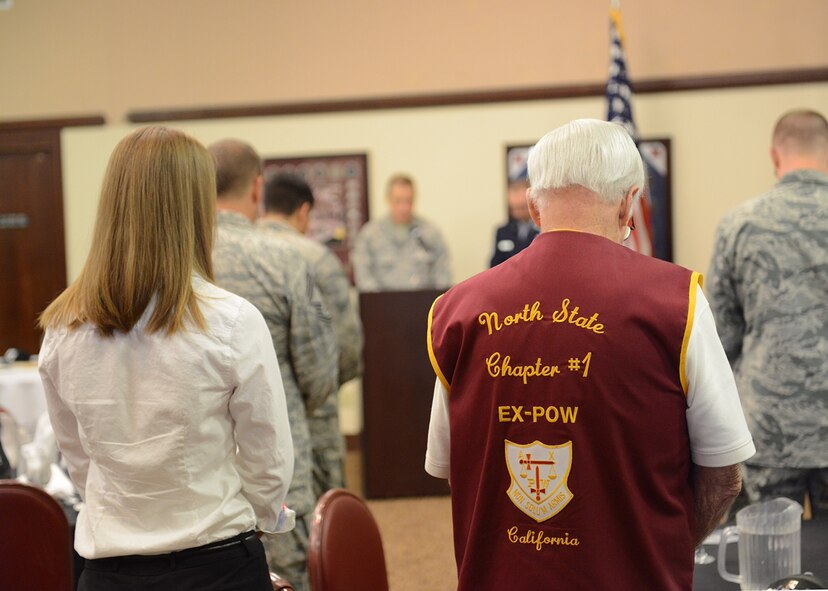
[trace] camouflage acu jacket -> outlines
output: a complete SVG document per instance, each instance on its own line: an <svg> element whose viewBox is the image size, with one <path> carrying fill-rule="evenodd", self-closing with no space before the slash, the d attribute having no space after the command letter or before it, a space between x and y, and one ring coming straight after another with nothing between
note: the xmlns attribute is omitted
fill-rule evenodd
<svg viewBox="0 0 828 591"><path fill-rule="evenodd" d="M312 511L315 501L312 491L310 444L307 414L320 407L338 391L338 367L326 360L336 359L338 354L332 322L317 290L309 267L299 253L283 242L261 232L241 214L220 210L217 214L218 229L213 254L214 274L218 285L245 298L258 308L268 324L278 359L284 384L295 454L294 478L287 496L287 505L301 515Z"/></svg>
<svg viewBox="0 0 828 591"><path fill-rule="evenodd" d="M451 284L451 275L448 251L440 232L436 227L422 219L415 217L406 232L400 233L388 216L368 223L359 232L354 249L354 268L357 287L360 292L397 291L448 288Z"/></svg>
<svg viewBox="0 0 828 591"><path fill-rule="evenodd" d="M351 286L341 262L328 248L316 241L301 234L286 222L275 220L259 220L258 226L283 240L298 251L309 264L322 299L333 320L339 348L339 379L341 384L361 375L361 364L363 337L361 322L355 305L351 298Z"/></svg>
<svg viewBox="0 0 828 591"><path fill-rule="evenodd" d="M757 449L750 463L763 466L801 468L828 467L828 176L813 170L798 170L785 175L772 190L740 206L723 218L717 232L713 257L706 290L720 336L734 371L742 403Z"/></svg>

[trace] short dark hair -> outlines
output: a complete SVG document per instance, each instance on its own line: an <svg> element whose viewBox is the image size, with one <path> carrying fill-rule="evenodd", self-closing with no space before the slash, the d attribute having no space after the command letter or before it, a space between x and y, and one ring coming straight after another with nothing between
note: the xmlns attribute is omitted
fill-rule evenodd
<svg viewBox="0 0 828 591"><path fill-rule="evenodd" d="M412 177L406 174L402 173L396 173L390 177L387 183L386 188L386 195L389 195L393 186L397 184L411 187L412 191L415 190L415 185Z"/></svg>
<svg viewBox="0 0 828 591"><path fill-rule="evenodd" d="M279 213L285 215L292 215L303 203L309 203L312 208L314 204L314 198L312 190L306 181L298 175L285 173L268 175L265 180L264 199L265 211Z"/></svg>
<svg viewBox="0 0 828 591"><path fill-rule="evenodd" d="M235 139L226 139L211 144L208 148L214 158L216 165L216 189L218 198L234 196L248 188L261 173L262 162L260 157L253 147L246 143Z"/></svg>
<svg viewBox="0 0 828 591"><path fill-rule="evenodd" d="M775 147L793 151L802 154L813 154L825 151L828 146L828 122L822 114L816 111L804 109L799 109L787 113L778 120L774 129L772 142Z"/></svg>

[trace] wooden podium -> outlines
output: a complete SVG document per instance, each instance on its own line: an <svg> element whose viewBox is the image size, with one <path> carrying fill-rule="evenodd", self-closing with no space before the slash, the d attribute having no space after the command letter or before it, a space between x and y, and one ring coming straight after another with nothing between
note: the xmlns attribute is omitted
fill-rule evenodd
<svg viewBox="0 0 828 591"><path fill-rule="evenodd" d="M438 290L367 293L360 294L360 307L365 337L363 383L363 417L362 444L364 495L368 498L382 498L449 494L447 481L429 476L424 469L425 453L435 377L428 357L426 337L428 312L434 300L443 292Z"/></svg>

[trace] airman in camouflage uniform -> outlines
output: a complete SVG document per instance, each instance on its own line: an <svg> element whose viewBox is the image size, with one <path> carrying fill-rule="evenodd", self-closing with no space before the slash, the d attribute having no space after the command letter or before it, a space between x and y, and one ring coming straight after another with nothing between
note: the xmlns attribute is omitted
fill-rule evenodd
<svg viewBox="0 0 828 591"><path fill-rule="evenodd" d="M745 413L758 451L744 467L744 485L750 502L781 495L801 500L808 491L815 509L828 510L824 491L828 481L828 277L828 122L818 113L797 110L781 118L775 129L771 153L779 182L772 190L738 207L723 218L718 228L708 284L709 300L723 344L733 368Z"/></svg>
<svg viewBox="0 0 828 591"><path fill-rule="evenodd" d="M284 385L295 455L294 475L285 503L296 512L296 526L292 532L263 538L271 569L289 580L298 590L309 590L306 560L311 517L315 503L312 484L311 451L307 414L325 405L338 387L337 366L324 361L336 357L337 349L332 323L316 289L310 268L291 247L258 231L253 223L261 196L261 162L253 149L239 141L227 140L209 146L217 162L218 203L216 243L213 250L214 273L217 284L247 299L260 310L270 330L279 362Z"/></svg>
<svg viewBox="0 0 828 591"><path fill-rule="evenodd" d="M323 301L333 320L339 351L339 380L341 384L360 375L363 337L360 319L350 295L350 283L338 258L322 244L305 236L314 199L312 190L302 178L293 175L279 174L266 179L264 193L265 215L257 222L265 232L279 238L295 248L310 266ZM332 395L324 405L308 416L313 459L314 494L318 497L329 489L344 486L344 447L339 425L337 397Z"/></svg>
<svg viewBox="0 0 828 591"><path fill-rule="evenodd" d="M353 255L353 260L356 284L359 292L401 291L448 288L451 284L451 275L448 251L439 230L427 221L413 215L414 191L413 181L405 175L395 175L389 180L387 193L390 215L365 224L357 237Z"/></svg>

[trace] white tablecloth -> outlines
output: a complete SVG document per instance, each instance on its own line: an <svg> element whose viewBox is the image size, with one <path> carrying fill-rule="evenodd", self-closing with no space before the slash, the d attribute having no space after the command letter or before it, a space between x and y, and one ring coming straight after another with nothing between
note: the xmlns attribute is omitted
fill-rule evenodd
<svg viewBox="0 0 828 591"><path fill-rule="evenodd" d="M45 416L36 437L33 442L39 419L47 412L44 389L35 363L23 362L0 367L0 407L4 408L14 419L17 426L17 433L13 436L6 432L2 433L4 448L10 462L18 471L17 475L19 479L44 487L47 492L61 499L77 500L75 489L64 472L57 464L57 450L48 420Z"/></svg>
<svg viewBox="0 0 828 591"><path fill-rule="evenodd" d="M6 409L13 417L22 431L33 434L39 417L46 411L45 395L40 377L35 363L27 362L23 363L15 363L10 366L0 366L0 406Z"/></svg>

